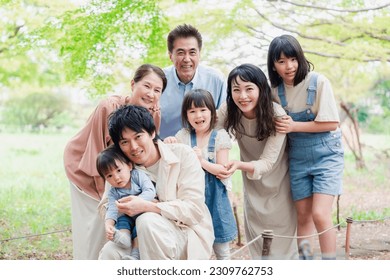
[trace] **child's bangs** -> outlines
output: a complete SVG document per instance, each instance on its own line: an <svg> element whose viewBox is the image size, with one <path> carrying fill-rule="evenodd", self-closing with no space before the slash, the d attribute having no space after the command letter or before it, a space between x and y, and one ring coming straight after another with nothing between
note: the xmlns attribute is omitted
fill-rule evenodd
<svg viewBox="0 0 390 280"><path fill-rule="evenodd" d="M282 54L282 53L288 58L293 57L297 57L297 53L295 49L291 44L290 42L286 41L285 42L278 44L275 48L272 59L275 61L279 60Z"/></svg>
<svg viewBox="0 0 390 280"><path fill-rule="evenodd" d="M194 106L195 108L206 107L207 107L206 105L204 96L200 94L194 94L193 97L191 107Z"/></svg>

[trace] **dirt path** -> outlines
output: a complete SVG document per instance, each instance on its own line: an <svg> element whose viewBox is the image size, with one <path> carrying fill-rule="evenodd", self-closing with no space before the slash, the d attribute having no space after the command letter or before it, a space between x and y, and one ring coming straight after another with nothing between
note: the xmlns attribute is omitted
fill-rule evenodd
<svg viewBox="0 0 390 280"><path fill-rule="evenodd" d="M337 231L337 259L368 260L390 260L390 167L382 184L373 184L373 177L363 175L355 176L345 176L345 187L339 201L340 221L342 225ZM347 233L346 220L350 216L353 221L350 228L350 245L349 256L346 256L346 237ZM248 250L242 250L234 259L250 259ZM315 259L320 259L320 251L318 246L314 248ZM236 241L232 246L233 251L239 250L242 246L237 246ZM241 222L241 234L244 236L244 230ZM337 201L336 200L334 206L335 212L337 207ZM372 170L377 166L371 166ZM240 200L238 200L237 204L241 204ZM245 244L245 238L241 241ZM318 238L315 243L318 244ZM385 216L386 212L388 216Z"/></svg>

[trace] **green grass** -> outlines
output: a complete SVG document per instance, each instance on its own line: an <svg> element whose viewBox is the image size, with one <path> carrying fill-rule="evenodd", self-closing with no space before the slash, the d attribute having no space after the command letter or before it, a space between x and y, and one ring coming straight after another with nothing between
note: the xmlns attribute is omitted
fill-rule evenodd
<svg viewBox="0 0 390 280"><path fill-rule="evenodd" d="M71 241L70 232L71 222L69 185L63 167L63 150L66 143L75 132L58 134L18 134L0 133L1 144L0 151L0 259L71 259ZM344 188L351 189L388 187L388 164L375 164L381 154L377 148L384 149L390 146L390 136L365 135L362 139L377 149L365 149L365 155L367 170L356 170L353 157L346 147L346 164L344 176ZM356 207L349 209L344 209L347 214L357 220L366 220L379 219L390 215L390 209L372 210L362 210ZM242 218L242 179L241 172L236 172L233 176L233 191L238 199L238 215ZM239 159L239 152L238 147L235 143L230 153L230 159ZM47 234L54 231L64 231L59 233ZM244 225L241 218L240 225Z"/></svg>
<svg viewBox="0 0 390 280"><path fill-rule="evenodd" d="M365 210L366 211L359 210L354 207L351 210L351 217L353 217L353 220L356 221L372 221L381 220L385 218L389 218L390 216L390 208L385 208L381 211Z"/></svg>
<svg viewBox="0 0 390 280"><path fill-rule="evenodd" d="M70 242L61 246L62 241L70 238L70 202L69 185L64 172L62 157L64 146L73 133L67 134L12 134L0 133L1 140L0 153L1 157L0 166L0 225L1 229L0 236L0 259L47 259L68 258ZM63 230L65 232L39 236L50 232ZM38 235L33 237L23 238L23 236Z"/></svg>

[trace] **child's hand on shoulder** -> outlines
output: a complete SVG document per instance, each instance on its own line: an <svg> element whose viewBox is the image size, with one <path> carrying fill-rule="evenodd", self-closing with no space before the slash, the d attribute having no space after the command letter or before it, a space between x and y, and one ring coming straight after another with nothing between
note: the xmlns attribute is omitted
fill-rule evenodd
<svg viewBox="0 0 390 280"><path fill-rule="evenodd" d="M195 146L194 145L193 149L197 156L200 162L201 160L202 162L203 157L202 156L202 151L199 147Z"/></svg>
<svg viewBox="0 0 390 280"><path fill-rule="evenodd" d="M177 139L175 138L177 137L171 136L167 137L166 137L163 142L167 144L178 143Z"/></svg>

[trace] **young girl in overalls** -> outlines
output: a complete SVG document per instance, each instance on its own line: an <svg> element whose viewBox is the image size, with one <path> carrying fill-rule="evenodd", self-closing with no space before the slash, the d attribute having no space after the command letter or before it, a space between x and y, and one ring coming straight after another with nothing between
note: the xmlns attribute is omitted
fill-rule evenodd
<svg viewBox="0 0 390 280"><path fill-rule="evenodd" d="M322 259L336 259L336 234L332 220L332 207L335 196L341 194L343 170L344 166L343 151L338 111L331 85L328 79L322 75L311 71L313 65L306 59L299 43L293 36L283 35L273 39L270 45L267 59L269 78L271 83L273 96L287 112L288 116L279 119L275 121L277 131L288 134L289 162L292 196L296 206L298 221L297 232L298 236L308 236L313 234L316 229L319 234L319 239ZM298 238L299 245L304 238ZM313 238L309 238L312 244Z"/></svg>
<svg viewBox="0 0 390 280"><path fill-rule="evenodd" d="M208 91L200 89L196 89L188 92L185 96L182 105L181 115L183 128L177 132L174 139L170 138L163 141L167 143L176 141L182 143L192 146L198 157L205 172L205 200L212 217L215 239L213 247L217 260L224 260L230 258L230 247L229 243L234 240L237 234L237 229L227 191L231 191L231 179L220 180L213 174L218 174L223 169L225 169L224 164L228 163L228 154L232 146L230 137L225 130L215 130L216 119L216 110L212 96Z"/></svg>

